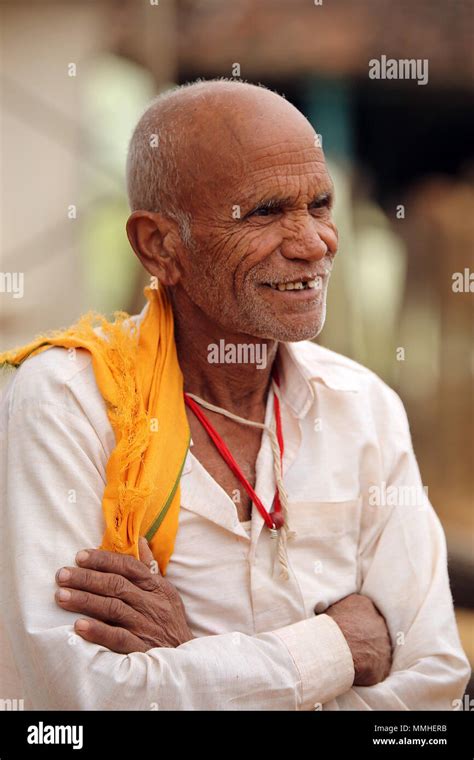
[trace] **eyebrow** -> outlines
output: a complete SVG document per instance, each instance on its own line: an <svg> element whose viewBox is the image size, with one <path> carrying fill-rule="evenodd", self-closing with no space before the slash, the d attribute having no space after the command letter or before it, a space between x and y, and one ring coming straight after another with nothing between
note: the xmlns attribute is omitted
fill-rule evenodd
<svg viewBox="0 0 474 760"><path fill-rule="evenodd" d="M287 196L272 196L266 195L261 197L258 199L246 199L244 206L250 208L246 213L251 213L257 209L262 207L269 208L274 208L291 205L295 203L295 197ZM333 190L328 188L328 189L320 192L313 196L308 205L310 205L315 202L319 202L326 199L331 203L333 199Z"/></svg>

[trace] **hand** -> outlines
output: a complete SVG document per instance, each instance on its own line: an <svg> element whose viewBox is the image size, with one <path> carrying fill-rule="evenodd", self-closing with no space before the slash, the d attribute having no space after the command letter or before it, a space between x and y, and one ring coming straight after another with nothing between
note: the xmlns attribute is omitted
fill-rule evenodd
<svg viewBox="0 0 474 760"><path fill-rule="evenodd" d="M89 616L89 620L76 620L75 632L86 640L106 647L118 653L144 652L155 647L174 648L187 641L194 638L186 622L183 603L175 587L160 575L157 565L145 539L141 538L139 543L140 561L131 556L100 550L86 550L78 553L76 560L79 567L60 568L55 577L60 588L56 593L56 602L64 609ZM64 591L70 592L67 599L60 598Z"/></svg>
<svg viewBox="0 0 474 760"><path fill-rule="evenodd" d="M384 680L390 672L392 657L392 649L390 637L384 618L369 598L360 594L351 594L329 607L324 613L332 617L342 630L351 651L353 657L355 672L354 684L361 686L371 686Z"/></svg>

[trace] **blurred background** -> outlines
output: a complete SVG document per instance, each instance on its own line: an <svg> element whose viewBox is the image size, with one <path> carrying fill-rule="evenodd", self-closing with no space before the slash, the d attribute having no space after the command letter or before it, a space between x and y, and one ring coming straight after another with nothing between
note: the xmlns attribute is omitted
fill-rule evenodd
<svg viewBox="0 0 474 760"><path fill-rule="evenodd" d="M1 0L2 46L0 350L25 342L42 330L69 325L84 311L141 310L144 277L125 236L127 209L124 181L125 156L131 131L148 101L165 88L201 77L234 76L275 89L297 106L320 134L336 188L336 217L342 243L330 285L328 319L319 342L372 368L399 393L406 405L422 476L447 534L453 592L463 645L474 666L474 434L473 429L474 319L474 215L472 3L461 0L358 0L101 0L77 2ZM429 83L369 78L369 60L381 58L429 60Z"/></svg>

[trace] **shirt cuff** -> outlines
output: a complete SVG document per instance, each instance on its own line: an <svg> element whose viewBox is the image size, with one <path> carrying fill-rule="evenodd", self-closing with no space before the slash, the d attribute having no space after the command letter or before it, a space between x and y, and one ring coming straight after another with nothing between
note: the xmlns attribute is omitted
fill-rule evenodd
<svg viewBox="0 0 474 760"><path fill-rule="evenodd" d="M353 659L350 649L341 630L335 621L329 615L321 614L273 631L286 645L300 675L302 687L302 699L301 710L314 710L321 709L323 704L345 693L352 687L355 675Z"/></svg>

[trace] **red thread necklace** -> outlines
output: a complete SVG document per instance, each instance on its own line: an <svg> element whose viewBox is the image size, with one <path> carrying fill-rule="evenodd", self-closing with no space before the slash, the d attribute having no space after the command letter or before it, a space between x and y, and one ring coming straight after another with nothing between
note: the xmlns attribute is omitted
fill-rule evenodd
<svg viewBox="0 0 474 760"><path fill-rule="evenodd" d="M277 537L277 531L284 525L284 520L278 488L276 488L273 504L273 511L269 513L244 474L222 438L197 404L202 403L207 403L192 394L184 393L184 399L187 406L191 409L206 431L220 454L231 470L240 482L260 513L271 533L272 537ZM277 394L274 390L274 409L276 433L280 456L280 469L282 466L284 447L284 442L282 428L280 402ZM280 385L278 373L275 366L272 372L272 378L278 389ZM229 416L228 412L217 407L213 407L214 410ZM244 422L248 422L233 415L232 418Z"/></svg>

